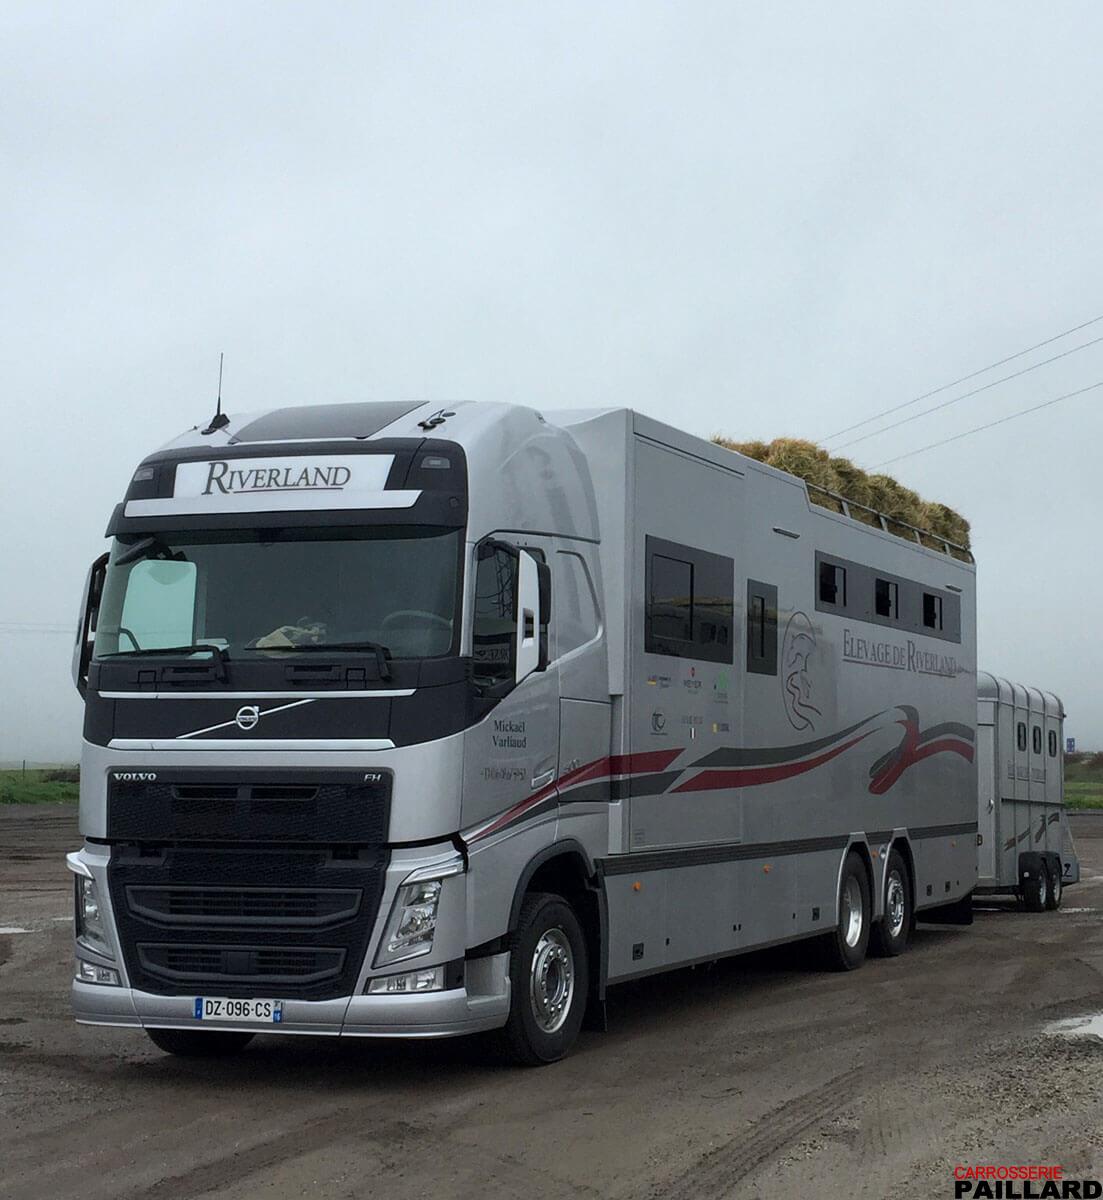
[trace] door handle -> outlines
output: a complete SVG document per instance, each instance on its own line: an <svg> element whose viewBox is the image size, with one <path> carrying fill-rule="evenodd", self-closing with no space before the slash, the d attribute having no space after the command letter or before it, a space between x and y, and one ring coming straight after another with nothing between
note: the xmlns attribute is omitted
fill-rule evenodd
<svg viewBox="0 0 1103 1200"><path fill-rule="evenodd" d="M555 778L555 770L553 769L545 772L532 778L530 786L532 791L541 788L553 782Z"/></svg>

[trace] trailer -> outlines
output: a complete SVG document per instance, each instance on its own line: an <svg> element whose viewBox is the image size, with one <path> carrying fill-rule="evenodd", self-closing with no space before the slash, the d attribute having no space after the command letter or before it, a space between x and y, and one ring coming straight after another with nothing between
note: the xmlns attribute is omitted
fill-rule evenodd
<svg viewBox="0 0 1103 1200"><path fill-rule="evenodd" d="M213 421L142 460L107 529L112 548L89 571L73 673L86 702L80 812L83 847L68 857L76 888L74 1010L79 1021L144 1029L161 1049L186 1055L236 1052L257 1032L432 1038L494 1029L515 1059L537 1065L567 1054L584 1020L601 1027L607 987L647 974L799 940L839 970L905 951L915 918L967 913L977 874L975 569L969 551L838 498L812 495L806 482L626 409L539 413L519 405L464 403L448 407L379 403L295 408Z"/></svg>
<svg viewBox="0 0 1103 1200"><path fill-rule="evenodd" d="M1079 881L1080 873L1064 801L1063 752L1064 705L1056 695L982 671L978 673L977 751L978 774L978 895L1015 894L1029 911L1057 910L1061 903L1064 887Z"/></svg>

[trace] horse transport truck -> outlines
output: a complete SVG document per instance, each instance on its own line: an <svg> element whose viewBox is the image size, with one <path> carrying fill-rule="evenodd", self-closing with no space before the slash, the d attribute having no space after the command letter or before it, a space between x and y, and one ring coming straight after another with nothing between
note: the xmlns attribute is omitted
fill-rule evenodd
<svg viewBox="0 0 1103 1200"><path fill-rule="evenodd" d="M79 814L84 847L68 857L76 888L75 1016L82 1022L144 1029L159 1047L178 1054L231 1054L258 1032L430 1038L492 1030L515 1059L535 1065L563 1057L585 1022L601 1025L607 987L636 977L799 939L812 939L831 966L856 969L869 951L895 956L906 948L915 916L962 915L977 884L977 692L974 567L967 550L844 501L815 503L807 482L625 409L542 413L516 405L375 403L291 408L210 422L144 459L108 524L111 549L90 570L73 668L86 705Z"/></svg>

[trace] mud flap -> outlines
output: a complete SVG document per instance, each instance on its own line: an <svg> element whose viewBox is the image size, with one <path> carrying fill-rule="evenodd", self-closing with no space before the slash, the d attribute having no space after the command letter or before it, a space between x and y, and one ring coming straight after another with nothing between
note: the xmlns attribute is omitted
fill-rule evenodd
<svg viewBox="0 0 1103 1200"><path fill-rule="evenodd" d="M954 903L921 910L915 915L918 922L951 925L969 926L973 924L973 893L971 892Z"/></svg>

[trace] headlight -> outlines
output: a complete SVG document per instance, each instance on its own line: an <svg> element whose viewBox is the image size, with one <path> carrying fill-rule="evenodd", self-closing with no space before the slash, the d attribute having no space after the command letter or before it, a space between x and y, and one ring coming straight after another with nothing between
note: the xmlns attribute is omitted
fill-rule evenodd
<svg viewBox="0 0 1103 1200"><path fill-rule="evenodd" d="M442 884L439 878L404 884L400 887L394 901L381 947L376 959L377 964L397 961L427 953L431 950L436 927Z"/></svg>
<svg viewBox="0 0 1103 1200"><path fill-rule="evenodd" d="M78 876L75 881L75 928L78 942L99 953L112 958L114 956L107 938L95 883L92 879L85 876Z"/></svg>

